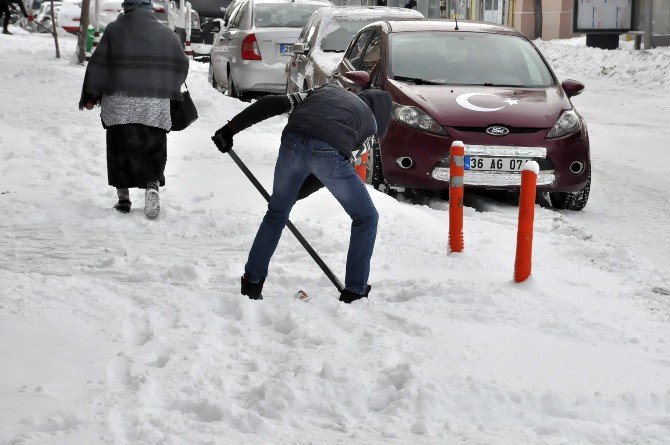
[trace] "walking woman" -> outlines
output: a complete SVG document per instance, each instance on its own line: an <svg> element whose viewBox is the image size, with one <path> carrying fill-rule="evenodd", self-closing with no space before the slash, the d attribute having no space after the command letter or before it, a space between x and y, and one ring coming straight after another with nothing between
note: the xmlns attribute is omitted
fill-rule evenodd
<svg viewBox="0 0 670 445"><path fill-rule="evenodd" d="M131 206L129 188L146 189L144 213L150 220L158 217L160 210L159 187L165 184L164 171L167 157L166 136L172 125L170 114L170 100L182 100L181 87L188 75L188 59L184 53L177 35L153 16L151 2L147 0L125 0L122 4L125 13L107 27L87 67L79 107L91 110L96 104L100 104L102 123L107 132L107 156L108 184L117 188L118 201L114 208L122 213L129 213Z"/></svg>

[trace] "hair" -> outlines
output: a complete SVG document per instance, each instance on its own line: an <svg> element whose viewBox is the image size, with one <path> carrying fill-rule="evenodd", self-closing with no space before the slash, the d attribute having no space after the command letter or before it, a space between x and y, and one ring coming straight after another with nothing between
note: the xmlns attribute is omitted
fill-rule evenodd
<svg viewBox="0 0 670 445"><path fill-rule="evenodd" d="M123 9L125 14L135 9L143 9L151 11L152 9L152 5L151 1L141 0L125 0L122 4Z"/></svg>

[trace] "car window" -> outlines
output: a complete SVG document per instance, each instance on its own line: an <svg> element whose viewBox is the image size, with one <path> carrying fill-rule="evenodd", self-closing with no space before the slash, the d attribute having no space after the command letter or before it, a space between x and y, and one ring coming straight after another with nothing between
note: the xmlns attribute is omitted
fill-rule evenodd
<svg viewBox="0 0 670 445"><path fill-rule="evenodd" d="M239 8L234 13L231 18L229 27L232 28L238 28L247 9L247 3L243 3L245 4L241 4Z"/></svg>
<svg viewBox="0 0 670 445"><path fill-rule="evenodd" d="M370 30L359 35L356 41L352 45L349 50L348 54L345 55L345 58L348 59L356 70L360 65L365 48L373 32L374 31Z"/></svg>
<svg viewBox="0 0 670 445"><path fill-rule="evenodd" d="M442 84L462 85L544 87L554 85L555 81L549 69L533 45L525 39L511 35L463 32L455 33L451 32L428 31L424 32L391 33L390 38L390 72L393 78L403 78Z"/></svg>
<svg viewBox="0 0 670 445"><path fill-rule="evenodd" d="M225 26L227 26L231 18L241 3L241 1L237 0L232 1L226 10L224 17L224 22Z"/></svg>
<svg viewBox="0 0 670 445"><path fill-rule="evenodd" d="M311 25L308 30L308 33L306 37L306 41L310 48L314 46L316 38L317 33L320 26L321 21L319 20L314 20L314 21Z"/></svg>
<svg viewBox="0 0 670 445"><path fill-rule="evenodd" d="M364 52L360 69L368 72L369 73L372 71L381 57L381 37L379 32L376 32L373 36L370 42Z"/></svg>
<svg viewBox="0 0 670 445"><path fill-rule="evenodd" d="M369 24L381 20L378 18L371 18L363 19L355 17L337 17L327 23L323 29L320 46L323 52L344 52L347 48L353 37L359 30Z"/></svg>
<svg viewBox="0 0 670 445"><path fill-rule="evenodd" d="M256 4L254 9L253 18L254 26L259 27L280 27L303 28L309 19L313 12L323 6L323 4L305 4L293 2L289 3L264 3Z"/></svg>
<svg viewBox="0 0 670 445"><path fill-rule="evenodd" d="M307 40L306 37L308 33L310 28L316 19L317 18L317 14L313 14L308 21L308 22L302 30L297 40L297 42L304 42Z"/></svg>

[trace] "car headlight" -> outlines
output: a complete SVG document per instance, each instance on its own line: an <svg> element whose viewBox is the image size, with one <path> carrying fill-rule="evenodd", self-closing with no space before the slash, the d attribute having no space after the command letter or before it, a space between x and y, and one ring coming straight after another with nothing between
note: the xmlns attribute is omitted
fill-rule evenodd
<svg viewBox="0 0 670 445"><path fill-rule="evenodd" d="M393 103L393 116L395 120L410 126L421 130L443 135L447 134L446 130L432 118L424 112L418 108L413 106L407 106L395 103Z"/></svg>
<svg viewBox="0 0 670 445"><path fill-rule="evenodd" d="M547 135L546 138L555 138L568 135L578 130L581 124L579 116L575 110L571 109L563 112Z"/></svg>

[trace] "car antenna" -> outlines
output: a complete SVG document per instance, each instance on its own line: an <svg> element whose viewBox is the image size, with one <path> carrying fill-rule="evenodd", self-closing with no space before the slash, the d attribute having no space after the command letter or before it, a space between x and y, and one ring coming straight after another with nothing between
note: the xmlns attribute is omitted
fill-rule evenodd
<svg viewBox="0 0 670 445"><path fill-rule="evenodd" d="M455 17L455 30L459 31L458 22L458 17L460 13L460 0L456 0L457 2L457 9Z"/></svg>

